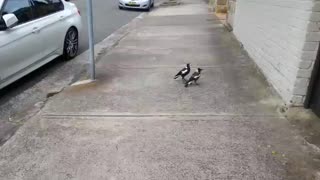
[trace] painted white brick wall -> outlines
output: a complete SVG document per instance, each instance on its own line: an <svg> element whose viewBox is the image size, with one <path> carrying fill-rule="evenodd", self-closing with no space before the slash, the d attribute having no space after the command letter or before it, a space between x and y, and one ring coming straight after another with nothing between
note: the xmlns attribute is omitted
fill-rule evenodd
<svg viewBox="0 0 320 180"><path fill-rule="evenodd" d="M264 74L269 81L275 88L286 102L293 105L302 105L306 94L314 62L316 57L320 39L320 34L319 30L320 26L320 0L237 0L236 12L234 22L234 33Z"/></svg>

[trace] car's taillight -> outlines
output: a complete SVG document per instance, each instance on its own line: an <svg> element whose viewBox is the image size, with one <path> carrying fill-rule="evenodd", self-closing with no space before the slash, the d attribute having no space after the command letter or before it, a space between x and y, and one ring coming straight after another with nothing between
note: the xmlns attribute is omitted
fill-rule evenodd
<svg viewBox="0 0 320 180"><path fill-rule="evenodd" d="M81 15L79 8L78 10L78 14Z"/></svg>

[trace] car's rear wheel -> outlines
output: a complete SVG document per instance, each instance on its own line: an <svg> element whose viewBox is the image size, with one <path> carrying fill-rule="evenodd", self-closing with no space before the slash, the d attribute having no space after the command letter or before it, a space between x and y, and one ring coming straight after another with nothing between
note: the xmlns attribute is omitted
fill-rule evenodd
<svg viewBox="0 0 320 180"><path fill-rule="evenodd" d="M77 56L79 45L79 39L78 32L76 28L73 27L69 29L66 34L64 43L63 56L64 60L68 60L72 59Z"/></svg>
<svg viewBox="0 0 320 180"><path fill-rule="evenodd" d="M119 9L122 10L124 8L120 6L119 5Z"/></svg>

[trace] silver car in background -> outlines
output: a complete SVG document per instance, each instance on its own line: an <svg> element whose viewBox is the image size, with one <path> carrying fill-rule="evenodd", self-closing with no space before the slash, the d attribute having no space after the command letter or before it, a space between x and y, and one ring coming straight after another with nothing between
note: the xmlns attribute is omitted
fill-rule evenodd
<svg viewBox="0 0 320 180"><path fill-rule="evenodd" d="M149 11L154 5L154 0L119 0L119 9L129 8L132 9L140 9L147 10Z"/></svg>

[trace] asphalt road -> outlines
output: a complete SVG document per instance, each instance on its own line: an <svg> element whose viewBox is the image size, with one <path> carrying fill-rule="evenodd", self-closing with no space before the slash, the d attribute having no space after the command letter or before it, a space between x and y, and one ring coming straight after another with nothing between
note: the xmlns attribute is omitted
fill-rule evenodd
<svg viewBox="0 0 320 180"><path fill-rule="evenodd" d="M59 84L58 79L51 77L58 73L63 75L66 71L66 62L57 59L25 77L5 88L0 91L0 145L5 142L28 117L33 115L35 111L33 107L38 106L42 105L36 102L43 102L46 98L49 87L50 89L55 84ZM141 13L141 11L118 10L118 0L93 0L94 18L94 24L95 44L101 41L118 29L129 22ZM88 49L87 20L86 0L72 0L78 7L81 13L83 21L83 29L80 36L80 42L79 53L83 52Z"/></svg>
<svg viewBox="0 0 320 180"><path fill-rule="evenodd" d="M118 10L118 0L93 0L94 18L94 28L95 44L101 41L109 35L118 29L122 26L126 24L141 13L141 11L123 10ZM80 45L80 53L88 49L88 40L87 15L86 0L72 0L72 2L76 4L79 9L82 16L84 26L81 34Z"/></svg>

